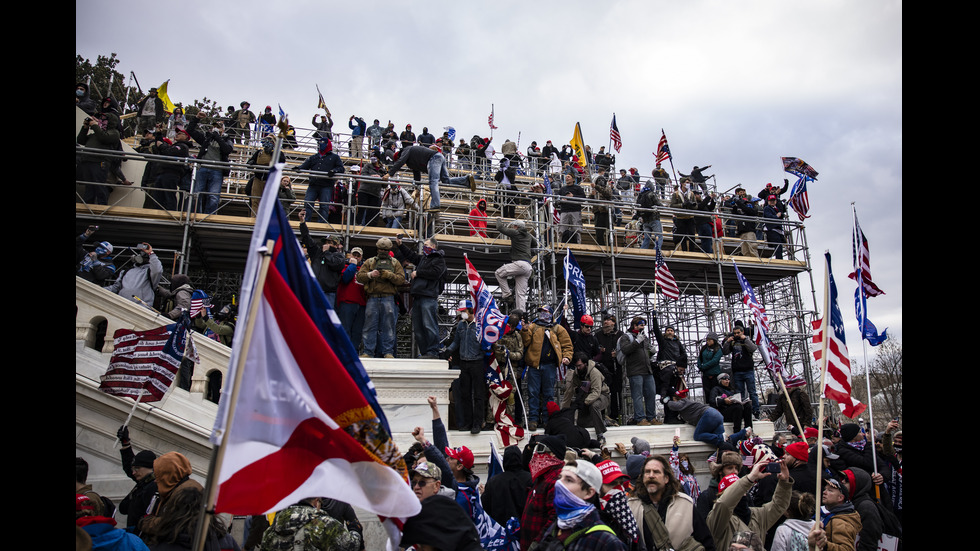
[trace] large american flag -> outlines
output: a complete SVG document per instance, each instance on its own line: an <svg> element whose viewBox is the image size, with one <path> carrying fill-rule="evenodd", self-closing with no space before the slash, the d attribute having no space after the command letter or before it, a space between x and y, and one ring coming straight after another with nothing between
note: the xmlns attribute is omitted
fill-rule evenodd
<svg viewBox="0 0 980 551"><path fill-rule="evenodd" d="M838 402L842 408L844 416L855 418L865 410L866 406L852 397L852 373L845 340L844 327L841 312L838 306L838 299L836 286L831 269L831 257L829 251L825 254L826 262L826 290L829 294L829 312L825 311L823 319L811 322L814 332L811 348L815 361L819 362L823 361L823 350L825 345L827 350L827 363L823 395ZM824 330L829 321L830 331L828 335Z"/></svg>
<svg viewBox="0 0 980 551"><path fill-rule="evenodd" d="M153 402L161 400L171 385L179 368L187 346L191 341L187 328L191 319L185 315L176 323L145 331L135 331L127 329L119 329L113 334L114 350L106 373L101 377L100 390L108 394L123 397L129 397L140 402Z"/></svg>
<svg viewBox="0 0 980 551"><path fill-rule="evenodd" d="M679 289L677 285L676 281L666 265L659 245L656 249L656 261L655 280L660 286L665 295L676 300L680 297Z"/></svg>
<svg viewBox="0 0 980 551"><path fill-rule="evenodd" d="M622 144L621 135L620 135L616 121L616 117L614 113L611 125L610 134L610 140L612 141L612 145L618 154L621 150Z"/></svg>
<svg viewBox="0 0 980 551"><path fill-rule="evenodd" d="M668 145L666 137L664 132L662 129L662 136L659 142L657 150L655 154L656 156L656 161L658 164L671 159L671 154Z"/></svg>
<svg viewBox="0 0 980 551"><path fill-rule="evenodd" d="M872 280L870 272L870 256L868 242L859 225L855 209L854 216L854 233L852 241L853 248L852 253L853 262L855 271L851 273L848 277L860 283L866 295L872 297L885 294Z"/></svg>
<svg viewBox="0 0 980 551"><path fill-rule="evenodd" d="M759 301L753 289L747 280L738 269L737 265L733 262L735 268L736 276L743 291L743 302L749 309L752 314L757 326L754 342L757 344L768 369L774 374L786 378L778 351L778 347L768 338L769 324L765 309Z"/></svg>
<svg viewBox="0 0 980 551"><path fill-rule="evenodd" d="M488 118L488 124L491 130L492 129L497 129L497 128L494 124L494 113L493 104L492 107L491 112Z"/></svg>

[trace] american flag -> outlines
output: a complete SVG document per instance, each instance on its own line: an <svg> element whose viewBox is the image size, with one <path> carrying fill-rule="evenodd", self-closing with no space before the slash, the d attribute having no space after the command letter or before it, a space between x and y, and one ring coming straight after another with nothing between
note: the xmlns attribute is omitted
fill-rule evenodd
<svg viewBox="0 0 980 551"><path fill-rule="evenodd" d="M127 329L119 329L113 334L114 350L106 373L101 377L100 390L111 395L131 398L140 402L153 402L161 400L171 385L178 370L188 345L193 346L187 328L191 319L186 315L176 323L145 331L135 331Z"/></svg>
<svg viewBox="0 0 980 551"><path fill-rule="evenodd" d="M847 277L860 282L865 294L871 297L877 296L885 293L873 283L870 271L870 259L868 242L859 225L855 210L854 215L854 233L852 241L853 248L852 256L855 270Z"/></svg>
<svg viewBox="0 0 980 551"><path fill-rule="evenodd" d="M493 105L491 111L491 112L488 118L488 124L491 130L492 129L497 129L497 128L494 124L494 112Z"/></svg>
<svg viewBox="0 0 980 551"><path fill-rule="evenodd" d="M193 291L190 304L189 317L192 319L198 315L202 309L210 308L210 303L209 298L203 290L198 289Z"/></svg>
<svg viewBox="0 0 980 551"><path fill-rule="evenodd" d="M618 154L620 152L622 145L621 135L620 135L616 121L616 117L614 113L611 125L610 134L610 138L612 142L613 147Z"/></svg>
<svg viewBox="0 0 980 551"><path fill-rule="evenodd" d="M657 150L655 154L656 156L656 161L658 164L671 159L671 155L665 134L662 129L662 136L659 142Z"/></svg>
<svg viewBox="0 0 980 551"><path fill-rule="evenodd" d="M807 188L806 184L809 179L805 177L800 177L794 185L791 191L789 202L790 206L796 211L801 221L809 217L808 213L809 207Z"/></svg>
<svg viewBox="0 0 980 551"><path fill-rule="evenodd" d="M676 281L666 265L659 245L656 249L656 261L655 280L660 286L664 294L668 297L677 300L680 296L679 290Z"/></svg>
<svg viewBox="0 0 980 551"><path fill-rule="evenodd" d="M825 345L827 352L827 362L823 395L838 402L842 408L844 416L855 418L865 410L866 406L852 397L852 373L845 340L844 327L841 312L838 306L838 299L836 286L831 269L831 257L829 251L825 254L826 262L826 290L829 294L829 312L825 311L823 319L811 322L814 332L811 348L815 361L821 362ZM827 336L824 330L829 320L831 330Z"/></svg>
<svg viewBox="0 0 980 551"><path fill-rule="evenodd" d="M768 319L765 309L758 300L754 290L735 264L736 276L743 291L743 302L750 310L756 322L757 328L754 341L758 346L768 369L774 374L780 374L785 380L786 376L778 352L778 348L768 337L769 326Z"/></svg>

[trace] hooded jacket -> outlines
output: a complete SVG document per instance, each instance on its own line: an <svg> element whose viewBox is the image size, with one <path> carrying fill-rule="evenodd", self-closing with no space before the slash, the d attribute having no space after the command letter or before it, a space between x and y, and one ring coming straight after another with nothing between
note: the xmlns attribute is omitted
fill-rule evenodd
<svg viewBox="0 0 980 551"><path fill-rule="evenodd" d="M482 497L483 506L486 511L495 521L503 526L511 518L521 518L532 481L530 473L523 467L522 453L517 445L505 447L503 458L504 471L488 479Z"/></svg>
<svg viewBox="0 0 980 551"><path fill-rule="evenodd" d="M856 549L860 551L876 551L878 547L878 542L883 532L883 522L874 498L871 494L873 486L870 474L862 469L853 467L848 470L853 474L854 480L851 490L851 500L861 519L861 529L859 533L859 540Z"/></svg>

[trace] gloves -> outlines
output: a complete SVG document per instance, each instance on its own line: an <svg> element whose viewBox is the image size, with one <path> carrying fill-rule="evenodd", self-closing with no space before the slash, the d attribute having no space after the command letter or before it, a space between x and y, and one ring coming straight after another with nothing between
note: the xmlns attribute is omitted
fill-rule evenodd
<svg viewBox="0 0 980 551"><path fill-rule="evenodd" d="M124 425L118 429L117 433L117 437L120 441L123 447L130 445L130 439L129 435L128 426Z"/></svg>

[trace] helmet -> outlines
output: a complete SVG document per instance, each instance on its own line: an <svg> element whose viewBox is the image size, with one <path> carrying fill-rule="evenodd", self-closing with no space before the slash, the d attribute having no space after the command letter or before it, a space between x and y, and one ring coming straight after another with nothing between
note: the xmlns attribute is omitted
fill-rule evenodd
<svg viewBox="0 0 980 551"><path fill-rule="evenodd" d="M594 326L594 321L592 317L592 316L586 314L581 317L580 321L582 325Z"/></svg>

